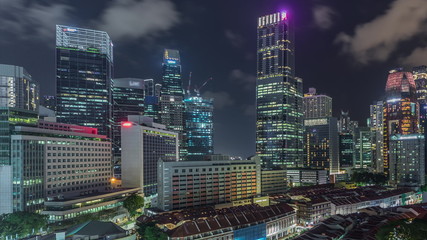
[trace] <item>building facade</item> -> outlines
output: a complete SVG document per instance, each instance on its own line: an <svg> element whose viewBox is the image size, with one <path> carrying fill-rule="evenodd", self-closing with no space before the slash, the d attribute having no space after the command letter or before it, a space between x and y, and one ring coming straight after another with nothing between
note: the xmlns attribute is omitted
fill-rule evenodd
<svg viewBox="0 0 427 240"><path fill-rule="evenodd" d="M188 153L187 160L191 161L204 160L204 156L208 155L212 155L214 153L213 148L213 99L204 98L200 96L193 96L185 99L185 116L184 114L185 121L186 145Z"/></svg>
<svg viewBox="0 0 427 240"><path fill-rule="evenodd" d="M113 45L109 35L105 32L95 30L56 25L56 86L57 118L58 122L80 125L97 128L99 129L100 134L112 137L112 127L113 123L112 108L112 85L113 63Z"/></svg>
<svg viewBox="0 0 427 240"><path fill-rule="evenodd" d="M339 146L337 126L337 119L333 117L326 118L308 119L304 120L305 130L305 155L306 159L305 164L308 167L329 170L331 174L339 172Z"/></svg>
<svg viewBox="0 0 427 240"><path fill-rule="evenodd" d="M168 210L198 207L208 205L212 205L231 202L236 200L249 198L261 193L261 173L259 161L253 160L209 161L186 161L170 162L161 160L158 164L158 208L164 210Z"/></svg>
<svg viewBox="0 0 427 240"><path fill-rule="evenodd" d="M412 134L408 135L392 135L390 141L390 165L389 172L391 184L401 187L419 187L425 185L425 142L424 135L420 134Z"/></svg>
<svg viewBox="0 0 427 240"><path fill-rule="evenodd" d="M304 95L303 101L304 113L304 119L332 117L332 98L326 95L317 94L315 88L309 88L309 92L305 94Z"/></svg>
<svg viewBox="0 0 427 240"><path fill-rule="evenodd" d="M142 116L129 116L129 122L122 122L122 162L121 166L122 174L122 186L128 188L139 188L143 189L144 195L148 197L154 195L158 192L158 183L157 170L158 162L162 159L168 161L176 161L179 159L178 142L178 134L167 130L164 125L153 123L152 119Z"/></svg>
<svg viewBox="0 0 427 240"><path fill-rule="evenodd" d="M405 135L417 133L419 120L418 118L419 114L419 105L417 101L415 84L412 73L403 71L400 69L389 71L389 73L385 89L386 93L386 101L384 102L383 117L383 167L384 171L388 176L389 170L389 154L391 150L389 146L390 137L396 134Z"/></svg>
<svg viewBox="0 0 427 240"><path fill-rule="evenodd" d="M261 194L265 195L274 194L284 193L287 189L288 185L286 180L287 178L286 170L281 169L277 170L273 170L263 169L261 172Z"/></svg>
<svg viewBox="0 0 427 240"><path fill-rule="evenodd" d="M11 65L0 64L0 107L4 108L8 107L21 109L26 110L34 111L38 111L39 101L39 83L32 79L32 77L23 67Z"/></svg>
<svg viewBox="0 0 427 240"><path fill-rule="evenodd" d="M323 170L309 169L300 168L298 169L287 169L286 172L286 180L288 184L289 187L307 186L312 185L318 185L330 183L328 177L329 173L327 170Z"/></svg>
<svg viewBox="0 0 427 240"><path fill-rule="evenodd" d="M302 100L303 96L302 91L302 79L295 77L294 42L294 30L291 24L291 19L286 12L279 12L258 18L257 37L257 65L256 110L256 153L261 157L263 165L270 168L274 166L289 167L301 166L303 158L303 117Z"/></svg>
<svg viewBox="0 0 427 240"><path fill-rule="evenodd" d="M370 128L368 127L359 127L355 129L354 134L354 151L355 155L354 160L354 167L357 168L372 168L373 166L373 161L372 152L373 148L372 143L372 132Z"/></svg>
<svg viewBox="0 0 427 240"><path fill-rule="evenodd" d="M383 144L384 139L383 134L383 124L384 120L383 117L384 101L378 101L370 106L370 117L369 126L372 133L371 138L372 136L372 167L378 172L384 172L383 165L383 148L384 148Z"/></svg>
<svg viewBox="0 0 427 240"><path fill-rule="evenodd" d="M144 115L144 88L145 80L136 78L119 78L117 79L113 79L113 117L114 121L113 130L113 149L114 157L120 159L121 153L121 123L127 121L129 115Z"/></svg>
<svg viewBox="0 0 427 240"><path fill-rule="evenodd" d="M339 160L340 168L353 168L354 164L354 160L355 156L354 157L355 152L354 147L354 138L352 133L346 132L342 132L344 133L339 133Z"/></svg>

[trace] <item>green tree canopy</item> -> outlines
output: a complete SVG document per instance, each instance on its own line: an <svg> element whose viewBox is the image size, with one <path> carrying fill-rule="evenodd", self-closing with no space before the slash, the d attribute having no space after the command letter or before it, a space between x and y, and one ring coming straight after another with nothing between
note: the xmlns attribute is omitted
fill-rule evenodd
<svg viewBox="0 0 427 240"><path fill-rule="evenodd" d="M132 216L136 215L137 210L143 207L144 205L144 198L139 195L135 194L133 194L125 199L123 205L128 211L131 215Z"/></svg>
<svg viewBox="0 0 427 240"><path fill-rule="evenodd" d="M138 224L138 232L142 238L142 239L147 240L167 240L168 238L167 234L157 227L156 227L155 223L147 223L143 224Z"/></svg>
<svg viewBox="0 0 427 240"><path fill-rule="evenodd" d="M45 228L47 224L47 216L35 213L27 212L17 212L13 213L0 215L0 236L3 238L7 236L16 236L17 233L20 238L26 236L30 234L37 233L41 228Z"/></svg>
<svg viewBox="0 0 427 240"><path fill-rule="evenodd" d="M370 184L383 185L387 183L387 178L385 174L383 173L372 173L372 172L356 170L353 174L351 179L353 182L365 184Z"/></svg>

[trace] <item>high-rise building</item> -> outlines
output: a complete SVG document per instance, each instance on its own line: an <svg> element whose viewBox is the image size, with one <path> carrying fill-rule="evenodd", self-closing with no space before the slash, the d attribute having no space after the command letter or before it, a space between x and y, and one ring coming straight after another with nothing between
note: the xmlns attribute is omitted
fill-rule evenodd
<svg viewBox="0 0 427 240"><path fill-rule="evenodd" d="M291 19L286 12L279 12L258 18L257 37L257 65L256 110L257 114L256 129L256 152L261 158L263 165L267 167L279 166L286 167L301 166L303 158L303 117L302 100L303 96L302 89L302 79L295 77L294 42L294 30L291 24Z"/></svg>
<svg viewBox="0 0 427 240"><path fill-rule="evenodd" d="M204 98L200 96L192 96L184 99L185 105L185 124L186 141L187 141L186 145L188 153L187 160L194 161L200 160L204 160L204 156L213 154L213 99L208 98Z"/></svg>
<svg viewBox="0 0 427 240"><path fill-rule="evenodd" d="M304 95L303 101L304 113L304 119L317 118L332 117L332 98L326 95L317 94L315 88L309 88L309 92L305 94Z"/></svg>
<svg viewBox="0 0 427 240"><path fill-rule="evenodd" d="M33 111L37 111L39 104L39 85L32 77L23 67L11 65L0 64L0 107L4 108L9 107Z"/></svg>
<svg viewBox="0 0 427 240"><path fill-rule="evenodd" d="M329 170L331 174L339 173L339 146L337 126L337 119L333 117L327 118L308 119L304 120L305 130L305 143L306 145L304 149L306 158L305 165L312 168Z"/></svg>
<svg viewBox="0 0 427 240"><path fill-rule="evenodd" d="M339 164L341 168L353 168L354 164L354 153L355 155L354 148L354 141L353 134L344 132L343 133L339 133Z"/></svg>
<svg viewBox="0 0 427 240"><path fill-rule="evenodd" d="M396 185L400 187L419 187L425 185L425 143L424 136L420 134L398 135L392 135L390 139L390 161L389 170L390 182L392 185Z"/></svg>
<svg viewBox="0 0 427 240"><path fill-rule="evenodd" d="M182 86L180 56L178 50L165 49L163 59L163 66L162 71L163 79L160 90L158 117L158 122L166 126L168 130L169 130L179 133L180 160L185 160L187 156L185 135L184 130L185 125L184 120L184 113L185 109L184 100L184 91ZM156 88L155 93L156 95Z"/></svg>
<svg viewBox="0 0 427 240"><path fill-rule="evenodd" d="M56 111L56 100L55 96L49 95L45 95L41 97L40 105L41 105L53 111Z"/></svg>
<svg viewBox="0 0 427 240"><path fill-rule="evenodd" d="M427 140L427 66L423 65L425 66L421 66L415 67L413 69L413 73L414 79L416 86L417 98L419 105L420 109L419 116L419 121L420 133L424 135L424 140ZM424 155L427 156L427 147ZM426 169L426 174L427 172L427 167Z"/></svg>
<svg viewBox="0 0 427 240"><path fill-rule="evenodd" d="M167 130L165 126L160 124L154 123L152 119L145 116L129 116L129 121L122 123L122 133L121 137L122 147L122 186L128 188L139 188L143 189L144 195L148 197L156 194L158 187L157 169L160 159L167 161L176 161L179 159L178 150L178 134ZM170 181L165 179L165 182Z"/></svg>
<svg viewBox="0 0 427 240"><path fill-rule="evenodd" d="M58 122L80 125L97 128L102 135L112 136L112 85L113 63L113 45L109 36L106 32L87 29L56 25L56 78L57 118Z"/></svg>
<svg viewBox="0 0 427 240"><path fill-rule="evenodd" d="M113 118L114 122L113 133L113 149L115 160L119 160L121 153L121 122L127 121L129 115L144 115L144 85L145 81L143 79L133 78L118 78L113 80Z"/></svg>
<svg viewBox="0 0 427 240"><path fill-rule="evenodd" d="M373 161L372 154L372 132L370 128L368 127L359 127L355 129L354 134L354 167L357 168L370 168L373 166L372 159Z"/></svg>
<svg viewBox="0 0 427 240"><path fill-rule="evenodd" d="M152 79L145 79L144 82L144 95L147 96L155 96L155 87L154 80Z"/></svg>
<svg viewBox="0 0 427 240"><path fill-rule="evenodd" d="M341 113L338 122L338 129L339 133L353 133L355 128L356 128L359 126L358 121L354 121L350 119L350 117L349 112L341 111Z"/></svg>
<svg viewBox="0 0 427 240"><path fill-rule="evenodd" d="M370 106L370 119L368 127L370 127L372 134L372 142L371 140L372 146L372 167L378 172L384 172L383 165L383 120L383 111L384 101L378 101Z"/></svg>
<svg viewBox="0 0 427 240"><path fill-rule="evenodd" d="M158 208L164 210L168 210L197 207L225 203L241 199L247 199L255 196L261 193L261 172L259 161L255 160L206 161L185 161L171 162L160 160L158 166L158 180L159 185L158 194Z"/></svg>
<svg viewBox="0 0 427 240"><path fill-rule="evenodd" d="M415 84L412 73L403 71L400 69L389 71L389 73L385 89L386 93L386 99L384 103L383 116L383 167L384 171L388 176L389 170L389 162L390 146L389 142L391 136L396 134L407 135L417 133L418 129L418 120L419 106L417 101Z"/></svg>
<svg viewBox="0 0 427 240"><path fill-rule="evenodd" d="M180 55L178 50L166 49L165 48L163 58L163 64L162 73L163 79L161 87L161 95L184 96L184 91L182 86L181 73L181 68Z"/></svg>

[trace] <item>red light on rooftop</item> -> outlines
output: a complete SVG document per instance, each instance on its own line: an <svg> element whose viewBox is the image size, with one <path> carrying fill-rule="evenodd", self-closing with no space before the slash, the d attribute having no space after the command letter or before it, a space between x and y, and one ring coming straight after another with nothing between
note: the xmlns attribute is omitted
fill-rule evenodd
<svg viewBox="0 0 427 240"><path fill-rule="evenodd" d="M132 126L132 122L123 122L122 125L122 127L131 127Z"/></svg>

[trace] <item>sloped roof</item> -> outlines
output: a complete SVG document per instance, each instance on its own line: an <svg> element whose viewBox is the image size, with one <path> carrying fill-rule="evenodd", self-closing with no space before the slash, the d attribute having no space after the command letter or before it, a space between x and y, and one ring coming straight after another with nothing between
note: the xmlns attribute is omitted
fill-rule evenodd
<svg viewBox="0 0 427 240"><path fill-rule="evenodd" d="M72 227L66 231L66 237L67 237L75 235L85 235L90 236L94 235L103 236L115 234L126 233L126 230L123 229L114 223L112 222L93 221L89 221L82 224L78 225Z"/></svg>

